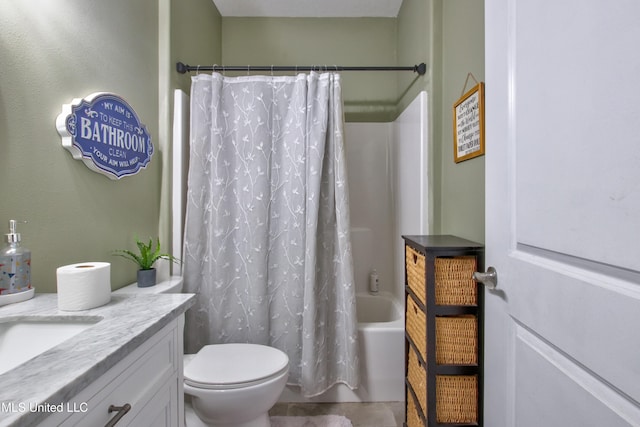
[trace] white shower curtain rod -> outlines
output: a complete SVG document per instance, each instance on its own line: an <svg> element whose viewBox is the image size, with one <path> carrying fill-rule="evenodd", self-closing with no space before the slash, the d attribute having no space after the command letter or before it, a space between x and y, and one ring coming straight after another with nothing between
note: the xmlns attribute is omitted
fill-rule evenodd
<svg viewBox="0 0 640 427"><path fill-rule="evenodd" d="M299 66L254 66L250 65L240 66L208 65L200 65L194 66L185 64L181 62L177 62L176 67L177 72L183 74L187 72L212 71L244 71L248 72L253 71L269 71L273 72L286 71L383 71L411 71L423 76L426 72L426 63L410 66L349 66L327 65Z"/></svg>

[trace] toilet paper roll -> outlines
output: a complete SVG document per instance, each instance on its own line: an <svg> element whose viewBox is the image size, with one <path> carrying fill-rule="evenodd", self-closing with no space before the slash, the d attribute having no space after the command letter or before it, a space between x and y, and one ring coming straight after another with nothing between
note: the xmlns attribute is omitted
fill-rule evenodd
<svg viewBox="0 0 640 427"><path fill-rule="evenodd" d="M58 309L65 311L75 311L91 309L108 303L111 298L110 271L110 263L98 262L86 262L59 267L56 272L57 278Z"/></svg>

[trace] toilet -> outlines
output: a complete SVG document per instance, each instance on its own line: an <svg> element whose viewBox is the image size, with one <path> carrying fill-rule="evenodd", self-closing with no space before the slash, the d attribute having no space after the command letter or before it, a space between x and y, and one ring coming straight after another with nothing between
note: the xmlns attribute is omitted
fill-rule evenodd
<svg viewBox="0 0 640 427"><path fill-rule="evenodd" d="M288 356L278 349L262 345L237 343L239 344L220 344L204 346L197 354L185 356L184 379L184 392L191 397L191 405L195 413L205 426L227 427L270 427L268 411L276 403L286 384L289 369Z"/></svg>
<svg viewBox="0 0 640 427"><path fill-rule="evenodd" d="M239 343L206 345L195 354L184 356L185 421L187 427L270 427L268 412L278 400L286 384L289 371L289 360L285 353L275 348L257 344ZM113 293L179 293L182 289L182 278L173 276L171 280L146 288L139 288L134 284L118 290Z"/></svg>

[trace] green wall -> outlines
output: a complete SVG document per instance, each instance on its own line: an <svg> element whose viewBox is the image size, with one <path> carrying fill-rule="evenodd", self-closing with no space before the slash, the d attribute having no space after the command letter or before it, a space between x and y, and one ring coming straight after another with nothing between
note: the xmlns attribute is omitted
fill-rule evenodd
<svg viewBox="0 0 640 427"><path fill-rule="evenodd" d="M415 98L420 91L427 91L431 99L434 77L434 71L438 71L434 64L434 40L437 36L434 26L434 14L433 10L434 4L432 0L404 0L397 19L397 38L396 47L398 64L412 64L418 62L425 62L427 66L427 73L423 76L411 73L397 73L397 102L395 119Z"/></svg>
<svg viewBox="0 0 640 427"><path fill-rule="evenodd" d="M0 16L0 198L0 227L4 230L9 219L24 219L30 222L20 227L24 245L32 250L32 283L38 292L56 292L56 267L77 262L104 261L112 263L112 285L114 289L135 281L135 265L111 255L113 248L133 248L134 236L158 236L161 205L161 176L168 143L166 134L169 91L179 85L169 71L169 59L177 55L160 45L175 42L175 49L184 49L186 56L196 57L198 48L206 52L206 60L219 58L220 45L214 30L202 31L190 24L195 20L207 27L215 27L217 11L210 0L172 1L188 8L182 15L174 10L174 21L171 28L158 19L172 7L168 0L112 0L108 1L90 0L3 0ZM62 147L54 122L64 103L100 91L113 92L123 97L134 109L151 134L156 149L150 165L137 175L114 181L90 170ZM184 40L199 35L210 37L193 46L192 53L183 48Z"/></svg>
<svg viewBox="0 0 640 427"><path fill-rule="evenodd" d="M169 63L171 84L173 88L178 88L190 94L191 77L190 73L180 74L175 71L175 63L180 61L186 64L195 65L199 64L208 65L221 62L222 52L222 19L211 0L171 0L170 15L170 48Z"/></svg>
<svg viewBox="0 0 640 427"><path fill-rule="evenodd" d="M225 17L222 26L222 63L228 65L316 65L329 68L333 65L357 66L372 65L391 66L396 65L396 46L397 20L390 18L243 18ZM397 80L394 72L343 72L342 83L345 116L348 121L390 121L396 116L397 90ZM286 74L293 75L294 71Z"/></svg>
<svg viewBox="0 0 640 427"><path fill-rule="evenodd" d="M0 17L0 38L2 57L0 64L0 227L11 218L29 220L28 224L21 226L24 245L32 250L32 283L38 292L56 292L55 270L59 266L78 262L95 261L112 262L112 284L135 280L135 267L110 255L110 250L128 246L135 235L157 236L160 190L160 153L156 151L149 166L137 175L115 181L90 170L63 148L54 124L63 104L96 92L113 92L123 97L134 108L151 135L155 147L158 143L158 74L157 23L158 7L156 0L127 1L43 0L4 0Z"/></svg>
<svg viewBox="0 0 640 427"><path fill-rule="evenodd" d="M461 96L468 73L472 74L478 82L484 81L484 2L480 0L442 0L440 12L442 29L439 66L441 78L439 94L441 98L435 106L434 125L439 126L435 142L441 147L434 160L439 163L438 193L436 206L438 223L436 228L440 234L453 234L478 242L484 242L484 222L485 216L484 185L485 156L478 157L456 164L453 159L453 106ZM470 78L466 91L475 85L474 80ZM490 150L490 141L485 141L485 150Z"/></svg>

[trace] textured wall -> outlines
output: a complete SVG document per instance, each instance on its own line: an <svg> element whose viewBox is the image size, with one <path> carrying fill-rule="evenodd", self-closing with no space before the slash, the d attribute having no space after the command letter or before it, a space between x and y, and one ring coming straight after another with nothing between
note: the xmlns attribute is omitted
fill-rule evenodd
<svg viewBox="0 0 640 427"><path fill-rule="evenodd" d="M0 227L12 218L29 220L29 224L21 227L24 245L32 250L32 282L38 292L56 292L55 269L59 266L77 262L92 261L112 262L112 282L115 287L135 280L135 266L110 255L112 249L130 246L135 233L141 236L157 236L160 187L160 155L156 153L147 169L134 176L115 181L89 170L82 162L73 159L68 151L63 148L54 124L63 104L98 91L114 92L127 100L151 134L155 146L158 142L158 6L155 0L128 1L40 0L4 0L0 17L0 165Z"/></svg>
<svg viewBox="0 0 640 427"><path fill-rule="evenodd" d="M376 65L387 66L396 66L396 19L383 18L223 18L222 45L222 62L228 65L315 65L329 68L333 65L356 66ZM397 92L397 77L395 72L363 72L342 72L346 121L392 121L396 114Z"/></svg>
<svg viewBox="0 0 640 427"><path fill-rule="evenodd" d="M442 58L440 62L442 67L441 104L435 119L440 124L439 141L441 148L439 155L440 173L440 202L437 207L441 234L452 234L478 242L484 242L484 229L485 207L484 203L485 187L484 175L485 165L485 156L478 157L456 164L453 159L453 139L452 110L453 106L461 96L467 75L470 71L478 81L484 81L484 1L472 0L443 0L442 5ZM490 150L491 141L485 141L485 150ZM476 83L470 78L467 91Z"/></svg>

